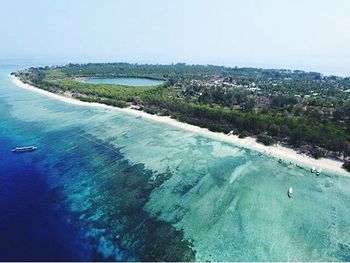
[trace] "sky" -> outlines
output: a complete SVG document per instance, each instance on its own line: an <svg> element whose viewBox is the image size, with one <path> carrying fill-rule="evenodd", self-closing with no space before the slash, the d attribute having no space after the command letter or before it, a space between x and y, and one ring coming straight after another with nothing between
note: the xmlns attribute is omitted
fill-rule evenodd
<svg viewBox="0 0 350 263"><path fill-rule="evenodd" d="M21 60L31 60L52 62L103 62L122 61L136 63L172 63L183 62L191 64L214 64L230 66L244 66L270 68L284 68L299 69L346 76L350 75L350 1L346 0L146 0L0 0L0 61Z"/></svg>

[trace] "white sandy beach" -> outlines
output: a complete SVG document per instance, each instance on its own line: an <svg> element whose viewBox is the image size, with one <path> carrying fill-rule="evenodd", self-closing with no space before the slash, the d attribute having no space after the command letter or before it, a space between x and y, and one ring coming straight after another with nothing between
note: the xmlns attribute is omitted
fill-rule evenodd
<svg viewBox="0 0 350 263"><path fill-rule="evenodd" d="M153 115L140 111L128 108L119 108L98 103L83 102L70 97L56 94L43 90L22 82L14 76L11 76L11 80L16 86L30 90L62 101L68 103L82 106L99 107L126 113L141 117L150 120L166 124L214 139L230 143L276 157L277 158L281 158L286 161L301 165L309 169L314 166L316 169L320 168L326 172L350 177L350 173L342 168L342 162L325 158L319 159L315 159L306 155L297 153L295 150L278 145L270 146L266 146L256 142L255 138L249 137L242 139L235 135L228 135L221 133L209 131L210 130L185 123L180 122L167 116L161 116Z"/></svg>

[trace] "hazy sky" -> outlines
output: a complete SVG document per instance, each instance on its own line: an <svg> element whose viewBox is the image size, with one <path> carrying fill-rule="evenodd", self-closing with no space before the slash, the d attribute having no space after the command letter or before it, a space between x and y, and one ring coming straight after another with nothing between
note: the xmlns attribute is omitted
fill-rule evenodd
<svg viewBox="0 0 350 263"><path fill-rule="evenodd" d="M186 0L29 0L0 0L0 60L13 59L27 59L69 61L121 61L146 63L160 63L183 62L191 63L288 68L297 68L346 75L350 75L350 0L344 0Z"/></svg>

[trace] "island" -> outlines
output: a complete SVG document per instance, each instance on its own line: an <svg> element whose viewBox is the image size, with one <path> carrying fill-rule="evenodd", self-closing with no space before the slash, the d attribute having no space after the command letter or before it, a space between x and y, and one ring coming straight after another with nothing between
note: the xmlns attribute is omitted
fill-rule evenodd
<svg viewBox="0 0 350 263"><path fill-rule="evenodd" d="M129 107L152 114L170 117L179 121L229 135L236 135L241 138L254 137L259 142L265 145L279 144L316 158L324 157L344 162L343 168L350 170L350 77L326 76L319 73L296 70L227 67L211 65L189 65L182 63L167 65L160 65L117 63L90 63L88 64L70 64L63 66L34 67L11 73L22 82L53 93L86 102L93 102L123 108ZM95 81L91 84L85 79L106 79L121 78L143 78L160 81L158 85L146 86L131 86Z"/></svg>

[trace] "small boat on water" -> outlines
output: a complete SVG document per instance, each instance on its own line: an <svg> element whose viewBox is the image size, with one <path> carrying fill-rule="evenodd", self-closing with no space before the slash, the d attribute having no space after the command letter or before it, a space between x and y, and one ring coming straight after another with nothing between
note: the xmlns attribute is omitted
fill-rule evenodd
<svg viewBox="0 0 350 263"><path fill-rule="evenodd" d="M289 188L287 193L289 198L291 198L291 197L293 193L293 191L292 187L289 187Z"/></svg>
<svg viewBox="0 0 350 263"><path fill-rule="evenodd" d="M316 170L317 169L313 166L311 169L311 173L314 173Z"/></svg>
<svg viewBox="0 0 350 263"><path fill-rule="evenodd" d="M24 147L17 147L14 149L12 149L12 152L18 153L31 152L37 150L37 147L35 146L28 146Z"/></svg>
<svg viewBox="0 0 350 263"><path fill-rule="evenodd" d="M320 175L322 171L322 170L323 169L319 168L316 173L316 175Z"/></svg>

